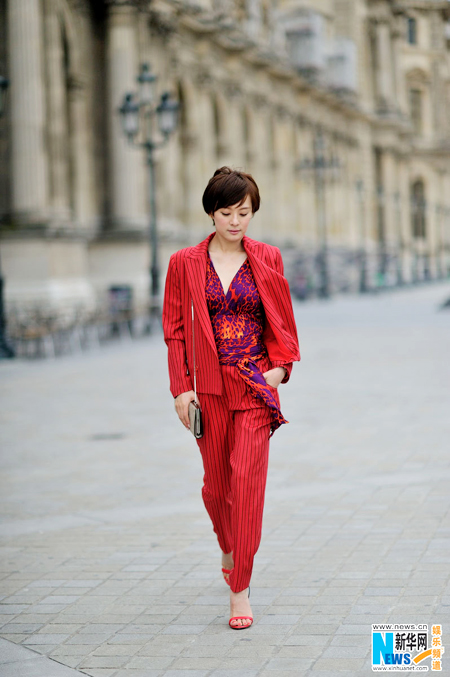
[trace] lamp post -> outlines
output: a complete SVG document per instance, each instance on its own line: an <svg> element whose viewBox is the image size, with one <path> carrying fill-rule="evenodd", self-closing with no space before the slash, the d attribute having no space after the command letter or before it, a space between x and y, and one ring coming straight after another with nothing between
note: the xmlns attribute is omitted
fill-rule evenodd
<svg viewBox="0 0 450 677"><path fill-rule="evenodd" d="M449 255L450 251L450 243L449 239L450 231L450 207L446 206L443 206L443 218L444 222L443 227L443 238L444 260L443 267L444 265L444 278L449 277L450 275Z"/></svg>
<svg viewBox="0 0 450 677"><path fill-rule="evenodd" d="M435 250L436 264L437 277L439 280L443 278L443 272L442 261L443 249L442 226L442 214L443 210L441 204L435 204L436 222L436 246Z"/></svg>
<svg viewBox="0 0 450 677"><path fill-rule="evenodd" d="M6 107L7 90L9 86L9 82L7 78L0 76L0 118L4 115Z"/></svg>
<svg viewBox="0 0 450 677"><path fill-rule="evenodd" d="M367 290L367 259L366 246L365 217L364 198L365 200L364 183L362 179L358 179L356 182L356 188L358 196L359 209L360 213L359 215L360 225L360 240L361 244L360 255L360 274L359 289L360 293L365 293Z"/></svg>
<svg viewBox="0 0 450 677"><path fill-rule="evenodd" d="M431 203L425 198L423 201L423 208L424 212L422 236L423 240L423 247L424 251L422 259L423 259L423 277L425 281L429 281L431 278L431 273L430 264L431 252L430 250L431 244L429 236L431 209Z"/></svg>
<svg viewBox="0 0 450 677"><path fill-rule="evenodd" d="M410 196L411 230L411 283L417 283L419 278L418 271L418 259L416 241L417 232L418 228L417 223L418 216L417 201L413 191Z"/></svg>
<svg viewBox="0 0 450 677"><path fill-rule="evenodd" d="M378 183L376 191L377 205L377 217L379 246L379 258L377 276L377 282L378 286L384 286L386 283L387 257L386 244L385 221L385 192L382 184Z"/></svg>
<svg viewBox="0 0 450 677"><path fill-rule="evenodd" d="M317 257L319 272L319 286L318 293L321 298L329 298L330 292L328 262L328 254L325 194L325 186L326 174L331 170L334 174L340 166L339 161L334 157L329 161L325 156L325 147L323 133L319 127L314 136L313 158L306 158L296 165L296 169L301 172L312 173L314 177L319 243L319 252Z"/></svg>
<svg viewBox="0 0 450 677"><path fill-rule="evenodd" d="M150 293L150 332L155 317L161 324L161 310L159 296L159 280L160 274L158 250L157 212L156 207L155 184L154 150L165 145L169 137L177 127L179 103L173 100L167 91L162 94L158 105L155 104L155 88L157 76L151 72L149 64L143 62L138 76L139 90L138 94L130 92L125 94L119 112L121 116L123 131L131 145L138 148L144 148L146 152L146 159L149 170L148 183L150 215L150 242L152 251L150 273L151 284ZM155 115L162 140L154 141L154 121ZM137 142L138 137L143 139Z"/></svg>
<svg viewBox="0 0 450 677"><path fill-rule="evenodd" d="M397 232L397 246L396 269L397 285L402 287L403 283L403 272L402 268L403 262L403 241L402 232L401 209L401 195L399 191L394 192L394 199L396 210Z"/></svg>
<svg viewBox="0 0 450 677"><path fill-rule="evenodd" d="M15 357L15 352L13 348L7 344L5 333L6 325L4 299L4 280L1 269L1 262L0 265L0 359L7 359ZM9 83L8 79L0 75L0 118L4 117L6 106L6 100Z"/></svg>
<svg viewBox="0 0 450 677"><path fill-rule="evenodd" d="M429 254L427 246L427 225L429 221L428 203L425 197L424 185L422 181L417 181L413 186L411 197L412 229L413 247L414 252L413 269L413 281L418 282L419 280L428 279L429 275L429 261L428 263ZM420 264L420 272L419 269L419 262Z"/></svg>

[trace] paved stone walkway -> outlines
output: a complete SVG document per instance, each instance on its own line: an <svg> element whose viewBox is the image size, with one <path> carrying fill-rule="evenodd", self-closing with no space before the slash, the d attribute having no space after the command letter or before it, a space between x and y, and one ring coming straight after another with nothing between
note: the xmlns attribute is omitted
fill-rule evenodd
<svg viewBox="0 0 450 677"><path fill-rule="evenodd" d="M290 383L279 387L283 413L290 423L281 427L272 439L262 543L255 562L251 597L255 619L252 629L236 632L228 627L228 589L221 578L219 550L201 499L202 466L196 442L177 420L168 388L165 345L161 336L125 342L80 355L35 362L0 362L2 435L2 501L0 589L0 676L47 677L86 674L95 677L284 677L370 674L370 624L383 622L442 623L444 647L450 625L450 415L450 310L439 311L439 304L450 297L450 284L435 285L365 297L346 297L295 305L303 362L295 364ZM450 674L450 656L443 655L444 674Z"/></svg>

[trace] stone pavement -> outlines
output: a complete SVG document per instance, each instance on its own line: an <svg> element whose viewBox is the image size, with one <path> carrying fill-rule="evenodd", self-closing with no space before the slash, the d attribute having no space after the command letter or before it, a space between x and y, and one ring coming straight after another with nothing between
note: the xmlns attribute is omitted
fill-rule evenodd
<svg viewBox="0 0 450 677"><path fill-rule="evenodd" d="M450 284L439 284L364 297L350 296L295 305L303 361L295 363L290 383L279 387L283 412L290 423L281 427L272 438L262 544L256 557L251 598L255 620L251 629L237 632L228 627L228 588L221 578L218 546L201 499L202 466L196 442L176 419L166 371L166 348L161 335L127 342L80 355L35 362L20 361L0 363L2 434L2 501L0 589L0 676L64 677L79 674L103 677L286 677L372 674L370 665L371 623L443 623L443 644L449 643L450 611L450 456L450 376L449 353L450 310L439 311L439 304L450 297ZM443 655L443 674L450 674L450 656Z"/></svg>

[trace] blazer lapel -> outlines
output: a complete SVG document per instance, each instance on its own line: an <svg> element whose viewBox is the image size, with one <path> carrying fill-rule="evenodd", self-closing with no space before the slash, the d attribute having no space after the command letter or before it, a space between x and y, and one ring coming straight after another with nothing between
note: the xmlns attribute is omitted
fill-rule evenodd
<svg viewBox="0 0 450 677"><path fill-rule="evenodd" d="M243 245L246 250L261 300L262 301L267 319L272 326L276 335L281 335L283 340L283 347L287 348L291 355L291 359L294 361L298 359L297 354L298 350L296 341L288 331L277 308L277 300L273 295L272 290L281 284L283 288L287 286L287 293L290 294L287 280L279 273L264 262L256 253L259 243L243 236Z"/></svg>
<svg viewBox="0 0 450 677"><path fill-rule="evenodd" d="M214 351L217 355L217 350L210 318L207 306L205 293L206 281L206 259L208 246L210 241L215 234L213 231L210 235L197 245L186 255L185 262L187 273L188 284L193 299L195 312L196 312L204 332Z"/></svg>

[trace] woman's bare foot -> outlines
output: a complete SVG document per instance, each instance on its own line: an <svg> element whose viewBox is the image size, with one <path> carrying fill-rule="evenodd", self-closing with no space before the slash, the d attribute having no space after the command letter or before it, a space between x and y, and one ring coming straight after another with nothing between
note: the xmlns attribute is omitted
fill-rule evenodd
<svg viewBox="0 0 450 677"><path fill-rule="evenodd" d="M234 565L233 556L233 552L227 553L222 552L222 567L229 570L233 569ZM228 584L229 582L229 574L224 573L223 571L223 575Z"/></svg>
<svg viewBox="0 0 450 677"><path fill-rule="evenodd" d="M248 587L242 591L235 593L230 590L230 617L241 616L248 616L252 617L252 611L248 596ZM235 627L247 626L252 624L252 620L248 619L239 619L231 622L232 626Z"/></svg>

